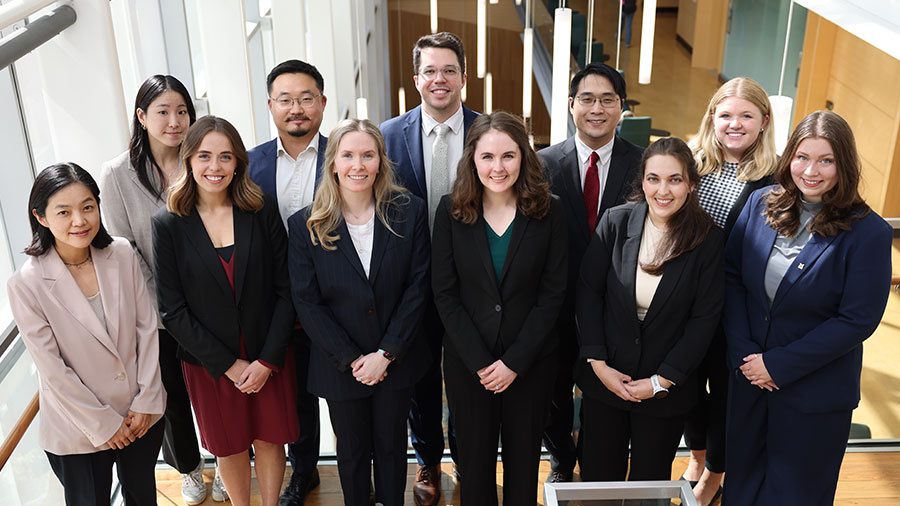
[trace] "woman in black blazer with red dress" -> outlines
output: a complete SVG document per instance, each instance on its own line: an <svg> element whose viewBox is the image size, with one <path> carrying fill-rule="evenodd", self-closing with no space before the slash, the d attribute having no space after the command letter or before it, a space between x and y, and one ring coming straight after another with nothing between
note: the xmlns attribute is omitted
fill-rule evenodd
<svg viewBox="0 0 900 506"><path fill-rule="evenodd" d="M535 503L541 436L546 422L553 383L556 371L557 336L553 328L566 292L568 241L562 206L550 193L549 184L543 179L541 163L529 145L522 121L504 111L478 117L471 127L452 194L442 199L436 212L432 243L433 287L436 305L445 327L444 350L444 375L449 406L454 417L461 470L461 504L496 504L496 457L498 437L503 441L503 504L520 506Z"/></svg>
<svg viewBox="0 0 900 506"><path fill-rule="evenodd" d="M581 342L575 377L584 394L583 407L585 431L581 475L583 481L624 481L629 465L629 441L632 447L629 480L669 480L674 456L681 437L685 415L696 402L698 395L696 368L702 360L720 318L724 293L723 235L699 204L694 190L699 179L690 150L680 139L664 138L645 149L636 188L638 201L609 209L601 219L582 264L581 277L576 298L576 313Z"/></svg>

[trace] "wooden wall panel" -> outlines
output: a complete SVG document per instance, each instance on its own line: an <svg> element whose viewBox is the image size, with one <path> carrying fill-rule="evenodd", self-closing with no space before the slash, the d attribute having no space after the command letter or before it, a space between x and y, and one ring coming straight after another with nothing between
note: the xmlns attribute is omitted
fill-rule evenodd
<svg viewBox="0 0 900 506"><path fill-rule="evenodd" d="M721 72L725 44L728 9L727 3L716 0L696 0L695 26L693 34L694 40L691 63L692 67L705 68L714 70L717 74Z"/></svg>
<svg viewBox="0 0 900 506"><path fill-rule="evenodd" d="M821 17L810 11L807 17L807 25L804 42L797 94L794 111L794 125L801 119L811 112L825 108L827 98L828 82L831 70L837 26Z"/></svg>

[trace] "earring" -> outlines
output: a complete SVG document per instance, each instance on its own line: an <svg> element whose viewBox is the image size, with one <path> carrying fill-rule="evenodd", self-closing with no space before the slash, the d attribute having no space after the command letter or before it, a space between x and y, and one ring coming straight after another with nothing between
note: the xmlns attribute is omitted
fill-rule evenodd
<svg viewBox="0 0 900 506"><path fill-rule="evenodd" d="M761 127L760 133L763 133L765 129L764 126L762 129Z"/></svg>
<svg viewBox="0 0 900 506"><path fill-rule="evenodd" d="M141 124L143 130L147 131L145 130L147 130L146 124L141 123L143 124Z"/></svg>

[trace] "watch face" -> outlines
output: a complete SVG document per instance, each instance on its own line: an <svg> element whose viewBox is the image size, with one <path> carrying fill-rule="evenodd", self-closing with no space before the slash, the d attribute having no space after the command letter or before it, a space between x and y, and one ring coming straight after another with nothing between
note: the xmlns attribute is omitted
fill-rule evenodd
<svg viewBox="0 0 900 506"><path fill-rule="evenodd" d="M668 396L668 391L664 389L655 393L653 397L657 399L662 399Z"/></svg>

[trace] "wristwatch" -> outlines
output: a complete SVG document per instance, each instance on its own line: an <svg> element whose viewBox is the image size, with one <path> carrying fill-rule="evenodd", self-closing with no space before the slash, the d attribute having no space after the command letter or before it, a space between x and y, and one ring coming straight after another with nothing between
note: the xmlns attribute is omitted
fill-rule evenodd
<svg viewBox="0 0 900 506"><path fill-rule="evenodd" d="M665 398L669 392L667 388L662 387L660 383L658 374L655 374L650 377L650 381L653 388L653 398L660 399Z"/></svg>
<svg viewBox="0 0 900 506"><path fill-rule="evenodd" d="M394 353L381 349L377 350L387 359L391 362L395 361L396 356Z"/></svg>

